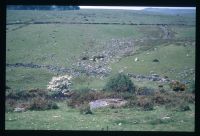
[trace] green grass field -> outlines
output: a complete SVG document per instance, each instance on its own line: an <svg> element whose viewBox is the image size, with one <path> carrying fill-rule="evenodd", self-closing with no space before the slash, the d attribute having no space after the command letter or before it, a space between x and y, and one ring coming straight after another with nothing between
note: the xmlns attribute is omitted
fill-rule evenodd
<svg viewBox="0 0 200 136"><path fill-rule="evenodd" d="M84 55L84 52L88 52L94 55L101 49L110 45L106 45L113 39L120 40L125 39L133 39L135 49L134 54L121 58L117 61L110 62L105 65L111 67L111 72L109 76L102 78L91 77L83 74L79 77L72 78L72 89L77 90L84 88L91 88L101 90L105 85L109 77L117 73L122 70L126 73L132 73L145 75L149 75L152 71L162 76L167 76L173 80L184 80L191 81L187 85L189 91L190 85L195 78L194 72L181 77L180 75L191 69L195 70L195 15L168 15L141 11L99 10L92 10L62 11L17 11L7 10L6 55L6 64L25 63L31 63L39 65L48 65L66 68L73 68L75 63ZM106 109L95 110L93 115L83 115L79 113L79 110L68 107L66 102L59 102L60 109L56 110L38 111L27 111L22 113L6 112L5 125L6 130L18 129L53 130L106 130L108 125L108 130L156 131L194 131L194 104L190 105L191 111L181 112L167 110L161 106L157 107L152 111L142 111L134 108ZM45 89L53 76L57 76L58 73L42 68L6 67L6 85L15 91L37 88ZM144 86L156 89L160 83L151 81L139 81L132 79L136 86ZM129 25L134 24L177 24L167 26L167 31L171 33L172 39L161 39L166 33L160 26L154 25ZM33 22L45 22L48 24L34 24ZM164 84L165 89L169 89L169 84ZM120 23L120 25L110 24L102 24L105 23ZM8 23L22 22L22 24L10 24ZM164 116L171 118L163 121ZM160 62L152 62L157 58ZM140 60L136 62L134 61L136 57ZM90 23L103 23L101 24L88 24ZM32 24L25 24L28 22L32 22ZM56 24L51 22L62 22Z"/></svg>
<svg viewBox="0 0 200 136"><path fill-rule="evenodd" d="M131 109L127 108L123 109L122 108L118 109L108 109L110 108L94 110L94 114L90 115L86 115L80 114L79 110L68 108L65 103L59 103L60 109L56 110L38 111L29 111L22 113L7 113L5 118L6 122L6 129L29 130L31 129L36 130L98 130L102 130L106 131L108 125L108 130L129 131L186 131L190 132L194 131L194 105L189 105L192 109L191 111L183 112L179 112L175 111L167 110L163 107L157 107L152 111L141 111L137 109ZM163 119L163 117L171 117L167 119Z"/></svg>

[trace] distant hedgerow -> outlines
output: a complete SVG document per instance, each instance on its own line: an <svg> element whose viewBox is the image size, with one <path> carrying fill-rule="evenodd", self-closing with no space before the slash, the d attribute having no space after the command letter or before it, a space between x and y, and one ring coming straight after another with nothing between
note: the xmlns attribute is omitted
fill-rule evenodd
<svg viewBox="0 0 200 136"><path fill-rule="evenodd" d="M134 92L135 90L134 84L133 83L130 78L127 75L120 73L110 78L105 87L105 90L113 91L118 92Z"/></svg>

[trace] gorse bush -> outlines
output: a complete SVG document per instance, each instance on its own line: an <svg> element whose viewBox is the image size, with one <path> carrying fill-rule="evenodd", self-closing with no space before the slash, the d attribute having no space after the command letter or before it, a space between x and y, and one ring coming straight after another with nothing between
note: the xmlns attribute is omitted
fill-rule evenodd
<svg viewBox="0 0 200 136"><path fill-rule="evenodd" d="M170 86L170 88L174 91L178 92L179 91L185 91L186 89L186 85L178 81L173 81L169 84Z"/></svg>
<svg viewBox="0 0 200 136"><path fill-rule="evenodd" d="M127 75L120 73L110 78L108 82L106 83L105 90L119 92L134 92L135 90L134 84L133 83L130 78Z"/></svg>

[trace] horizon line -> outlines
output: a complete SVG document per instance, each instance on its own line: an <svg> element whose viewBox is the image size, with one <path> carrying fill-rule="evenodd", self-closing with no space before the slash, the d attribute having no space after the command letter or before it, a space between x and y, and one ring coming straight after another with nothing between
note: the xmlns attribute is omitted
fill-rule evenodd
<svg viewBox="0 0 200 136"><path fill-rule="evenodd" d="M129 10L142 10L148 8L152 8L167 9L196 9L196 7L152 7L144 6L146 7L142 6L79 6L81 10L82 9L114 9Z"/></svg>

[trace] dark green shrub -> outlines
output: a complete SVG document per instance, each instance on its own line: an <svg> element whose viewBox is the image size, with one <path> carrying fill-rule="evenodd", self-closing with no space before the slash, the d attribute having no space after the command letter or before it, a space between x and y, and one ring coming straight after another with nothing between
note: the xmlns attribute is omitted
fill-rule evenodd
<svg viewBox="0 0 200 136"><path fill-rule="evenodd" d="M29 109L32 110L43 110L54 109L58 109L58 108L57 104L50 100L45 99L45 98L40 97L37 97L33 98L30 104Z"/></svg>
<svg viewBox="0 0 200 136"><path fill-rule="evenodd" d="M190 108L187 102L185 102L182 100L178 102L172 102L165 105L165 108L168 109L176 111L186 111L190 110Z"/></svg>
<svg viewBox="0 0 200 136"><path fill-rule="evenodd" d="M188 104L186 103L182 103L178 108L177 110L180 111L186 111L191 110Z"/></svg>
<svg viewBox="0 0 200 136"><path fill-rule="evenodd" d="M152 125L166 124L171 123L169 122L173 122L173 120L171 119L167 119L157 118L152 120L151 120L148 122Z"/></svg>
<svg viewBox="0 0 200 136"><path fill-rule="evenodd" d="M130 78L127 75L120 73L110 78L108 82L106 83L105 90L119 92L134 92L135 90L134 84L133 83Z"/></svg>
<svg viewBox="0 0 200 136"><path fill-rule="evenodd" d="M6 89L12 89L10 87L6 85Z"/></svg>
<svg viewBox="0 0 200 136"><path fill-rule="evenodd" d="M154 106L154 104L151 98L149 97L139 97L137 100L137 106L141 107L142 109L146 111L151 110L153 110Z"/></svg>
<svg viewBox="0 0 200 136"><path fill-rule="evenodd" d="M31 98L37 97L40 96L38 97L43 97L47 98L48 96L47 91L42 89L32 89L30 90L6 90L6 97L7 99L22 100L27 100Z"/></svg>
<svg viewBox="0 0 200 136"><path fill-rule="evenodd" d="M4 111L9 112L13 111L16 105L16 102L12 99L6 99L5 108L6 110Z"/></svg>
<svg viewBox="0 0 200 136"><path fill-rule="evenodd" d="M51 91L49 92L48 93L48 98L53 99L61 100L62 99L65 97L67 97L60 91Z"/></svg>
<svg viewBox="0 0 200 136"><path fill-rule="evenodd" d="M137 88L137 95L153 95L154 93L154 89L149 88L145 87L141 87Z"/></svg>
<svg viewBox="0 0 200 136"><path fill-rule="evenodd" d="M184 101L190 103L195 103L195 94L191 93L186 93L184 94L183 95Z"/></svg>
<svg viewBox="0 0 200 136"><path fill-rule="evenodd" d="M163 93L157 92L159 93L154 93L156 94L152 97L152 101L153 100L155 104L162 105L169 103L173 101L176 102L173 100L174 96L172 96L167 93Z"/></svg>
<svg viewBox="0 0 200 136"><path fill-rule="evenodd" d="M83 114L92 114L92 110L91 112L90 107L88 103L83 103L85 104L81 105L80 109L80 113Z"/></svg>
<svg viewBox="0 0 200 136"><path fill-rule="evenodd" d="M115 98L117 98L126 99L124 100L130 99L134 99L135 98L135 94L128 92L122 92L117 94L120 96Z"/></svg>
<svg viewBox="0 0 200 136"><path fill-rule="evenodd" d="M30 89L32 90L28 90L28 92L27 92L31 98L39 96L42 97L48 97L48 91L44 89Z"/></svg>
<svg viewBox="0 0 200 136"><path fill-rule="evenodd" d="M26 95L26 92L22 90L6 90L6 98L9 99L13 99L17 100L21 98L22 98L22 96Z"/></svg>
<svg viewBox="0 0 200 136"><path fill-rule="evenodd" d="M132 108L137 106L137 98L136 97L132 97L130 100L129 98L127 104L126 102L126 107Z"/></svg>
<svg viewBox="0 0 200 136"><path fill-rule="evenodd" d="M47 104L48 109L58 109L59 108L57 104L56 103L52 101L48 101L48 106Z"/></svg>

